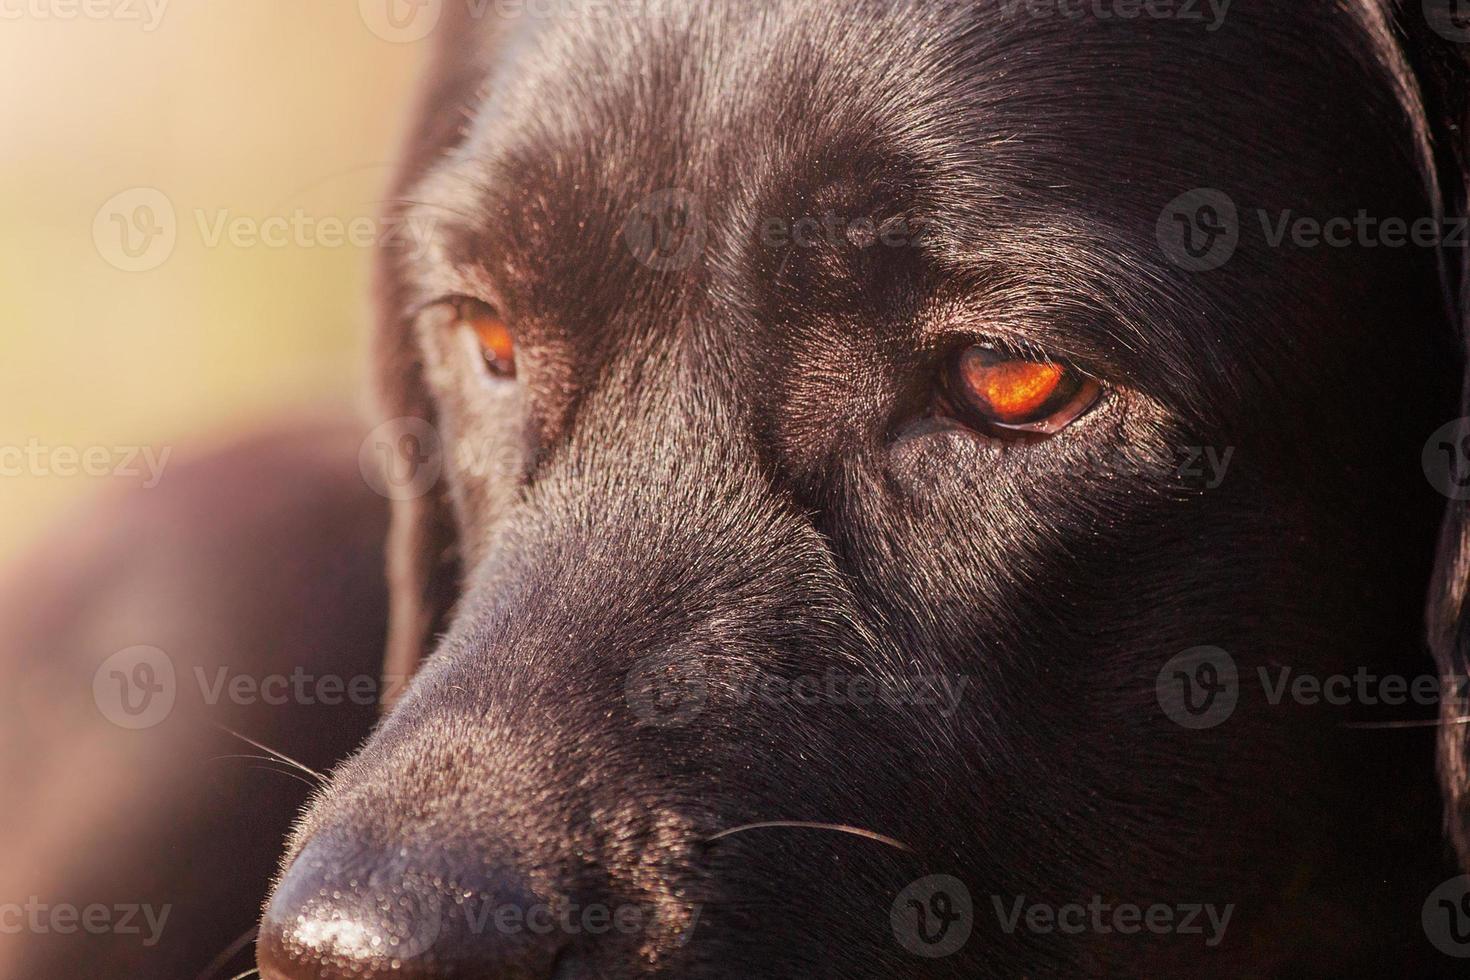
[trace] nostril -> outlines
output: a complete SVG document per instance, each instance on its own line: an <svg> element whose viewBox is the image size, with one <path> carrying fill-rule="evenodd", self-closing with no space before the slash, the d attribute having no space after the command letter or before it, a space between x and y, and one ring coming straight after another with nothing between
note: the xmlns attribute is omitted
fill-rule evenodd
<svg viewBox="0 0 1470 980"><path fill-rule="evenodd" d="M421 863L396 850L389 859L374 860L359 847L339 849L316 842L303 851L284 876L266 909L257 946L257 959L263 980L391 977L402 979L459 977L551 978L562 943L554 934L507 933L497 928L496 910L507 906L526 907L537 901L521 879L511 874L471 875L461 871L468 863L447 861L442 854Z"/></svg>

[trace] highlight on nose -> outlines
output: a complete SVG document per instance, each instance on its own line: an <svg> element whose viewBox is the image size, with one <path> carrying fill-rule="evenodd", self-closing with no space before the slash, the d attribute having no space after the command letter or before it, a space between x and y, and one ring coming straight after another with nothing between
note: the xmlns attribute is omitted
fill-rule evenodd
<svg viewBox="0 0 1470 980"><path fill-rule="evenodd" d="M502 910L532 908L538 901L524 880L513 873L496 871L474 876L446 870L478 867L480 862L442 853L421 863L406 848L377 853L313 841L293 863L278 886L266 910L257 945L257 960L262 980L303 980L392 977L407 980L422 978L512 978L534 980L551 977L564 938L553 933L505 929Z"/></svg>

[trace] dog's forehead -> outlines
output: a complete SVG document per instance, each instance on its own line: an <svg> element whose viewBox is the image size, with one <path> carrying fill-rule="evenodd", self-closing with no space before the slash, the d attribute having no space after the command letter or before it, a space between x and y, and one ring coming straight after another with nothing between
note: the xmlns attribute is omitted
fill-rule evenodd
<svg viewBox="0 0 1470 980"><path fill-rule="evenodd" d="M1304 109L1331 114L1352 104L1354 88L1384 81L1364 64L1375 59L1358 3L1339 15L1298 4L1171 4L1172 18L1121 19L1087 15L1086 6L1000 0L841 0L696 4L675 0L567 0L542 14L478 27L476 59L488 66L464 99L471 117L458 157L462 168L583 193L633 194L678 185L718 195L801 169L817 183L865 149L925 165L937 177L1082 194L1167 174L1170 187L1191 176L1223 178L1229 153L1307 174L1315 163L1313 140L1299 141L1297 166L1270 143L1279 127L1299 134ZM1313 28L1323 29L1309 50L1299 42ZM526 186L501 185L506 193L529 198Z"/></svg>
<svg viewBox="0 0 1470 980"><path fill-rule="evenodd" d="M1328 215L1373 198L1385 167L1401 164L1391 139L1369 132L1392 116L1385 70L1372 53L1361 13L1345 15L1301 4L1193 5L1227 19L1102 19L1043 4L1006 2L916 3L894 0L691 4L669 0L590 2L480 29L476 58L488 66L460 96L470 115L462 140L414 191L442 217L445 260L483 268L499 294L571 330L579 311L599 322L626 301L625 286L646 281L647 261L629 241L629 220L649 219L644 236L665 234L656 221L673 206L681 221L692 210L704 231L700 261L675 268L692 294L720 279L759 283L772 250L747 248L769 229L788 237L797 221L836 218L821 233L844 241L916 211L930 228L927 251L960 271L1011 270L1112 304L1123 283L1151 282L1174 273L1155 239L1158 218L1172 199L1198 188L1223 188L1265 208L1315 202ZM821 247L796 256L819 277L861 279L871 268L823 261ZM1311 115L1314 132L1303 137L1300 121ZM1277 299L1257 289L1263 307ZM1299 42L1316 31L1310 52Z"/></svg>

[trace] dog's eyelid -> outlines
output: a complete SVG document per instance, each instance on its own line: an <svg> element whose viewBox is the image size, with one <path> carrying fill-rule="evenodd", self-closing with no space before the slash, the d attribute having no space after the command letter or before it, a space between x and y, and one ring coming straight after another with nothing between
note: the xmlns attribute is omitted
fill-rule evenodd
<svg viewBox="0 0 1470 980"><path fill-rule="evenodd" d="M972 344L1000 349L1018 358L1061 362L1099 380L1120 381L1123 370L1117 356L1121 343L1145 332L1126 325L1132 318L1105 298L1086 295L1086 291L1065 292L1020 281L1013 276L997 280L993 269L983 274L972 271L955 273L953 281L940 289L929 308L914 321L923 347L928 351L950 352Z"/></svg>
<svg viewBox="0 0 1470 980"><path fill-rule="evenodd" d="M1039 341L1033 337L1014 332L973 329L952 329L927 346L941 363L950 361L971 348L991 351L995 356L1021 361L1043 362L1056 364L1110 387L1118 386L1116 367L1080 344L1056 343Z"/></svg>

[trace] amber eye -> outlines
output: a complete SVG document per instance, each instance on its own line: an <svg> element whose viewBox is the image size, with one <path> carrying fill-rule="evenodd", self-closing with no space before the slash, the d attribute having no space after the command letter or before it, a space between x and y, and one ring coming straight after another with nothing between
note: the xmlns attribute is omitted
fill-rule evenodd
<svg viewBox="0 0 1470 980"><path fill-rule="evenodd" d="M474 337L488 373L495 378L508 379L515 377L516 371L514 338L507 324L493 307L480 301L466 299L459 301L456 307L457 315L457 325L467 330Z"/></svg>
<svg viewBox="0 0 1470 980"><path fill-rule="evenodd" d="M963 422L1000 436L1045 436L1058 432L1086 412L1097 402L1102 390L1096 381L1065 365L1048 361L1017 358L986 347L972 346L959 353L950 367L946 393L952 410Z"/></svg>

